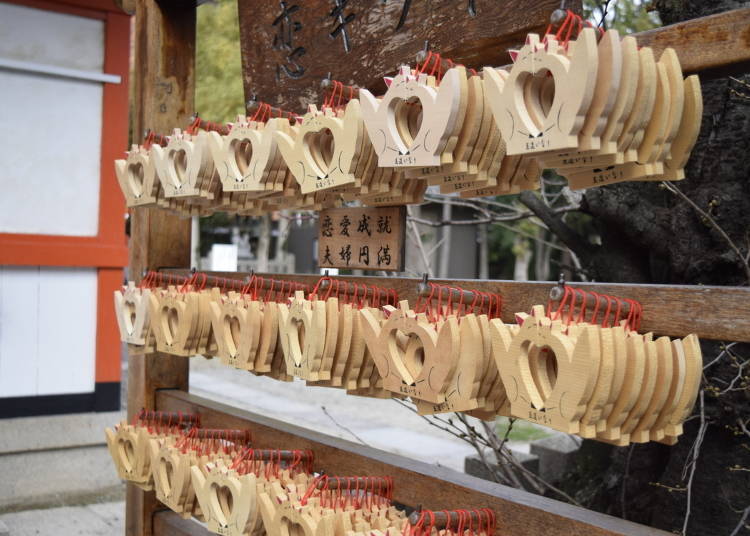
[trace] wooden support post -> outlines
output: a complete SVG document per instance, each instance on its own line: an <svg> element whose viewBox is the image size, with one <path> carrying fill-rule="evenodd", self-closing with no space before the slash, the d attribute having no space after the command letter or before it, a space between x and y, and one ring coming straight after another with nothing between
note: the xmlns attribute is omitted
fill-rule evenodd
<svg viewBox="0 0 750 536"><path fill-rule="evenodd" d="M186 125L194 108L195 20L195 4L175 1L136 0L135 61L135 103L134 132L139 135L147 129L168 133L176 125ZM139 208L131 211L130 277L137 281L142 277L143 271L168 266L190 266L190 220L179 218L159 209ZM128 414L130 418L142 408L155 409L155 392L160 389L188 389L188 359L162 354L145 355L130 356L128 370ZM153 532L153 514L160 507L153 492L146 492L128 483L126 514L126 534L136 536L150 536Z"/></svg>

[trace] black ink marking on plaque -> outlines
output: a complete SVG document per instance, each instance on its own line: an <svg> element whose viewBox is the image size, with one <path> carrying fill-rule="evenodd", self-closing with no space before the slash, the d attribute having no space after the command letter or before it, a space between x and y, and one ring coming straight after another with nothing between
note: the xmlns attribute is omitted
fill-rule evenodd
<svg viewBox="0 0 750 536"><path fill-rule="evenodd" d="M355 18L355 14L352 13L346 14L344 12L348 4L349 0L334 0L334 9L329 13L329 17L334 18L334 22L338 24L329 35L330 39L335 39L340 35L341 35L345 52L349 53L351 49L348 32L346 26L352 22Z"/></svg>
<svg viewBox="0 0 750 536"><path fill-rule="evenodd" d="M272 45L274 49L286 52L285 63L277 63L277 79L280 80L282 72L291 78L296 79L301 78L304 74L305 68L296 61L307 52L303 46L295 46L295 34L301 30L302 26L301 22L293 20L293 15L301 8L296 4L290 6L286 1L280 1L281 12L273 21L272 26L277 27L277 32L274 37Z"/></svg>

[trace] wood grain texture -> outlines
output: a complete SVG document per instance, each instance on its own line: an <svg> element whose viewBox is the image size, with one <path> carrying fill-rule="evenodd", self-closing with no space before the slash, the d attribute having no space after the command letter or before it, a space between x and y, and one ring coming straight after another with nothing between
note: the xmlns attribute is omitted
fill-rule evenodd
<svg viewBox="0 0 750 536"><path fill-rule="evenodd" d="M320 268L369 269L388 271L403 271L405 259L404 251L406 224L406 209L402 205L393 207L348 207L324 210L319 212L318 263Z"/></svg>
<svg viewBox="0 0 750 536"><path fill-rule="evenodd" d="M171 1L137 0L135 28L135 56L140 59L135 62L134 91L135 112L133 130L138 140L147 128L159 133L166 133L176 126L188 125L194 110L195 62L195 8L182 3ZM163 266L188 266L190 257L190 221L157 209L138 208L131 211L130 269L131 278L139 281L144 269L153 269Z"/></svg>
<svg viewBox="0 0 750 536"><path fill-rule="evenodd" d="M321 80L329 73L337 80L367 88L379 95L386 90L381 77L394 73L401 63L412 63L427 39L432 50L470 67L510 63L507 49L523 43L527 32L544 32L551 12L560 6L558 0L460 0L413 0L358 2L346 0L290 0L282 3L286 11L277 2L271 3L258 0L238 0L244 84L246 100L256 93L259 99L292 111L301 111L310 103L322 102ZM581 0L567 2L567 7L580 13ZM405 7L410 6L402 26L397 29ZM332 36L344 19L343 29ZM299 23L297 32L291 30L293 23ZM344 38L349 51L345 51ZM470 5L476 13L470 13Z"/></svg>
<svg viewBox="0 0 750 536"><path fill-rule="evenodd" d="M172 127L189 123L189 116L194 112L195 6L175 1L136 0L135 43L135 104L134 133L138 139L146 128L167 133ZM139 281L144 270L173 265L188 266L190 257L190 221L157 209L139 208L131 212L130 269L131 278ZM183 358L159 353L150 355L130 356L128 367L128 400L127 405L129 418L142 408L153 409L155 405L155 390L165 388L188 389L188 361ZM126 535L143 536L153 535L153 513L159 506L153 492L146 492L128 483L126 514Z"/></svg>
<svg viewBox="0 0 750 536"><path fill-rule="evenodd" d="M729 67L733 72L744 71L750 63L750 8L743 8L667 26L652 30L635 34L639 47L648 46L653 48L655 56L659 58L664 48L673 47L676 51L684 73L689 73L711 70L721 75Z"/></svg>
<svg viewBox="0 0 750 536"><path fill-rule="evenodd" d="M285 3L288 8L298 7L289 20L301 23L300 31L292 32L292 50L286 49L279 36L280 21L272 25L284 10L255 0L239 0L244 86L247 99L257 94L258 98L293 111L303 110L307 104L321 102L322 94L319 82L330 72L335 79L380 93L386 90L381 77L393 73L401 62L411 63L427 39L432 49L470 67L509 64L507 49L521 44L529 31L543 32L550 14L559 4L554 1L535 2L516 0L511 7L504 3L476 2L476 17L468 14L468 2L426 1L412 0L404 26L396 30L405 2L375 2L367 4L342 1L344 19L352 15L353 19L345 25L350 52L344 50L342 33L329 37L341 22L333 15L336 1L319 0L302 4L292 0ZM635 34L640 46L651 46L658 57L666 47L675 47L684 73L705 72L704 77L742 71L750 64L750 8L743 8ZM290 78L280 66L305 69L299 78ZM296 50L293 60L297 65L290 64L286 57ZM580 3L576 2L569 8L579 11Z"/></svg>
<svg viewBox="0 0 750 536"><path fill-rule="evenodd" d="M634 299L643 305L643 318L640 331L683 338L692 332L704 339L750 342L750 287L691 286L687 285L646 285L603 283L571 283L573 287L618 297ZM549 291L555 282L524 282L495 280L435 280L430 281L440 284L448 284L503 295L502 319L506 322L515 322L514 313L519 312L529 312L533 305L548 304ZM397 289L400 299L407 299L412 303L416 303L418 278L396 278L345 276L345 280ZM321 276L315 275L261 274L270 277L297 281L313 286ZM250 274L225 272L206 272L210 275L238 279L243 279ZM170 273L187 274L187 270L169 270Z"/></svg>
<svg viewBox="0 0 750 536"><path fill-rule="evenodd" d="M266 416L247 412L179 391L160 391L157 395L157 407L162 410L200 413L204 426L239 429L250 427L257 448L312 449L315 456L314 468L332 474L391 476L395 479L394 501L414 508L418 502L428 509L445 509L465 507L491 508L497 513L497 534L512 536L535 536L542 533L548 536L589 535L662 535L667 533L602 514L589 511L540 496L480 479L442 467L427 464L278 421Z"/></svg>

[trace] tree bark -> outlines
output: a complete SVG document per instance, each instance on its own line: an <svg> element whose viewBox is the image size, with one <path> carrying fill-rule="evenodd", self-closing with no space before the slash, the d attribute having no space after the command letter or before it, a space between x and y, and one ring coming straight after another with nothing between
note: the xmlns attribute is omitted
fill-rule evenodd
<svg viewBox="0 0 750 536"><path fill-rule="evenodd" d="M654 443L618 448L586 441L564 487L586 506L669 531L682 532L687 509L687 495L693 495L686 535L728 535L738 528L744 508L750 507L750 436L741 429L750 421L750 395L748 391L749 362L743 371L738 366L750 357L749 345L736 345L732 348L735 358L728 354L704 371L706 433L698 457L691 489L685 490L690 472L691 450L700 427L699 403L678 444L670 447ZM617 281L633 280L632 262L643 267L642 276L652 283L748 285L745 269L725 239L688 204L657 184L625 183L587 190L583 206L603 229L601 251L627 252L632 264L619 271L616 266L597 264L587 249L581 257L596 278ZM701 133L686 170L687 179L674 184L718 223L745 256L750 245L750 90L750 74L734 77L702 81L704 108ZM744 6L750 2L690 0L654 0L664 25ZM703 343L704 364L709 364L721 351L719 343ZM741 371L745 376L735 383L736 390L722 392ZM740 524L738 534L750 532Z"/></svg>

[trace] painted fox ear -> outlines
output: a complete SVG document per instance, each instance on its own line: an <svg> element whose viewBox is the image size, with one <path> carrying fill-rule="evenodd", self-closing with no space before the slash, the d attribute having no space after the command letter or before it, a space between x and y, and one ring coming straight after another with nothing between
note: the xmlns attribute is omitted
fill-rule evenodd
<svg viewBox="0 0 750 536"><path fill-rule="evenodd" d="M383 79L387 87L390 87L393 81L393 77L384 77Z"/></svg>
<svg viewBox="0 0 750 536"><path fill-rule="evenodd" d="M516 63L515 62L519 54L519 51L517 50L508 50L508 52L511 58L512 62Z"/></svg>

